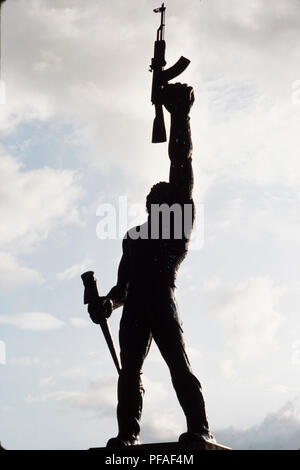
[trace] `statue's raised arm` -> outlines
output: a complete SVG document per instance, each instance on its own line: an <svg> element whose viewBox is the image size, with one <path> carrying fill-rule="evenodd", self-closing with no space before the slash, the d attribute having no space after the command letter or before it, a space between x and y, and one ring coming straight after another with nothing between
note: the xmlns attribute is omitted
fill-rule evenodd
<svg viewBox="0 0 300 470"><path fill-rule="evenodd" d="M166 85L164 92L164 106L170 112L171 118L171 125L169 145L170 169L169 181L178 193L178 200L188 201L192 199L193 181L192 156L192 143L189 114L194 101L194 92L192 87L179 83Z"/></svg>

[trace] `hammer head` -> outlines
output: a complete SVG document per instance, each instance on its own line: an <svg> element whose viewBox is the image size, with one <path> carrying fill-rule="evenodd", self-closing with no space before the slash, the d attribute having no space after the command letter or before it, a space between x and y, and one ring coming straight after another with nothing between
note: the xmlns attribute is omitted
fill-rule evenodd
<svg viewBox="0 0 300 470"><path fill-rule="evenodd" d="M84 286L84 304L88 304L98 299L99 295L97 284L97 281L94 276L94 272L93 271L84 272L81 276Z"/></svg>

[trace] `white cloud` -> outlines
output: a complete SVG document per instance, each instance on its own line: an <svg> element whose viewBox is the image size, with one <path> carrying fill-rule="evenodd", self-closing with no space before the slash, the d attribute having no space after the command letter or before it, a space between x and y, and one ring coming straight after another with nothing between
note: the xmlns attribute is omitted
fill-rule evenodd
<svg viewBox="0 0 300 470"><path fill-rule="evenodd" d="M271 243L298 244L300 237L300 232L298 216L299 208L299 194L291 191L283 191L279 189L275 189L271 192L260 191L257 187L251 188L238 185L236 193L240 196L228 200L224 200L215 219L218 222L212 222L208 228L209 233L208 238L209 242L214 242L225 236L230 236L231 240L239 240L244 242L257 243L261 244L262 238L268 238Z"/></svg>
<svg viewBox="0 0 300 470"><path fill-rule="evenodd" d="M279 299L283 293L284 289L273 284L272 280L266 277L254 277L242 282L240 282L235 285L225 285L219 288L219 283L214 284L213 281L209 286L209 292L207 295L211 296L214 306L220 318L227 333L228 338L228 342L235 350L240 359L244 359L260 353L262 348L266 348L274 343L276 334L284 316L276 308Z"/></svg>
<svg viewBox="0 0 300 470"><path fill-rule="evenodd" d="M81 366L65 370L62 374L59 375L59 379L64 381L68 385L76 383L86 383L88 380L88 387L84 390L69 390L64 388L35 395L28 395L25 401L29 404L51 402L60 402L67 406L71 406L82 410L95 412L97 414L110 414L115 412L117 404L117 383L116 378L105 378L89 381L91 374L98 370L98 360L96 368L90 362L86 367ZM153 381L143 374L143 383L145 388L151 397L151 402L154 404L166 398L167 392L163 384L157 381ZM55 384L55 379L52 377L46 377L40 380L40 386L45 388ZM173 427L173 418L167 427L167 415L161 414L161 421L166 427L166 433Z"/></svg>
<svg viewBox="0 0 300 470"><path fill-rule="evenodd" d="M37 271L33 269L20 265L19 260L15 256L10 253L0 251L0 289L6 289L12 287L16 287L20 285L24 285L43 282L43 278L41 274Z"/></svg>
<svg viewBox="0 0 300 470"><path fill-rule="evenodd" d="M44 377L40 379L39 384L40 387L47 387L55 384L55 378L52 376L47 376L49 377Z"/></svg>
<svg viewBox="0 0 300 470"><path fill-rule="evenodd" d="M85 260L85 261L79 264L75 264L70 267L67 268L63 271L57 274L57 279L60 280L70 280L80 275L85 271L86 271L91 262L90 260Z"/></svg>
<svg viewBox="0 0 300 470"><path fill-rule="evenodd" d="M0 154L0 184L1 188L0 207L0 215L2 227L0 235L0 289L33 283L42 282L43 278L39 272L29 267L22 265L17 256L19 253L35 247L37 243L47 238L49 232L59 227L65 226L70 223L77 223L79 219L77 207L77 203L82 193L76 173L69 170L57 170L45 167L40 169L26 170L14 157Z"/></svg>
<svg viewBox="0 0 300 470"><path fill-rule="evenodd" d="M32 312L12 315L0 315L0 324L11 325L23 330L34 331L47 331L59 329L64 326L64 322L47 313Z"/></svg>
<svg viewBox="0 0 300 470"><path fill-rule="evenodd" d="M109 379L90 382L86 391L75 391L59 390L34 396L30 395L25 399L26 403L30 404L48 402L48 401L61 402L73 407L89 411L94 411L102 414L111 413L116 406L116 385L115 380Z"/></svg>
<svg viewBox="0 0 300 470"><path fill-rule="evenodd" d="M22 366L26 367L40 364L40 358L36 357L26 356L21 356L19 357L11 358L8 362L9 365ZM1 322L1 317L0 319L0 324Z"/></svg>
<svg viewBox="0 0 300 470"><path fill-rule="evenodd" d="M167 389L166 391L165 385L160 382L151 379L143 373L142 379L144 386L144 387L148 394L148 391L151 398L152 402L154 405L164 398L167 394Z"/></svg>
<svg viewBox="0 0 300 470"><path fill-rule="evenodd" d="M68 368L64 370L61 378L62 378L68 382L85 382L89 380L91 376L94 376L96 368L94 363L90 361L86 361L88 362L84 365L80 365L73 367ZM98 365L100 361L101 360L99 360Z"/></svg>
<svg viewBox="0 0 300 470"><path fill-rule="evenodd" d="M104 169L117 164L128 176L139 173L141 183L151 183L153 179L167 174L167 159L161 156L167 152L165 146L154 147L150 145L151 124L153 111L149 101L151 78L146 65L150 61L157 22L149 6L135 0L128 2L116 2L108 9L106 3L93 0L83 4L80 0L68 1L41 0L37 2L25 0L6 7L6 75L10 90L8 104L2 119L2 128L13 128L14 123L37 118L43 120L55 117L66 119L75 126L74 141L89 148L88 161ZM193 60L182 79L196 85L197 98L192 117L195 152L202 159L195 159L196 175L201 183L198 190L201 197L218 177L224 180L246 180L264 187L274 183L298 188L300 176L297 149L299 145L298 121L299 109L291 104L292 83L299 75L296 58L300 54L296 36L300 26L298 1L274 0L271 8L265 2L255 1L248 5L235 0L202 2L191 0L182 14L182 2L174 1L168 8L168 60L182 52ZM22 42L22 51L17 46Z"/></svg>
<svg viewBox="0 0 300 470"><path fill-rule="evenodd" d="M6 363L6 346L5 341L4 343L1 339L0 341L0 365L5 365Z"/></svg>
<svg viewBox="0 0 300 470"><path fill-rule="evenodd" d="M69 319L73 327L78 328L85 328L89 326L90 326L90 322L87 320L83 318L77 317L73 317Z"/></svg>
<svg viewBox="0 0 300 470"><path fill-rule="evenodd" d="M7 413L15 409L15 407L10 405L8 405L0 407L0 411L3 413Z"/></svg>
<svg viewBox="0 0 300 470"><path fill-rule="evenodd" d="M231 360L226 359L222 359L224 360L221 360L220 367L222 373L225 378L225 379L230 380L234 378L238 375Z"/></svg>
<svg viewBox="0 0 300 470"><path fill-rule="evenodd" d="M232 428L216 431L217 440L222 444L227 445L235 450L298 450L300 446L300 414L296 402L289 402L277 412L268 414L264 420L258 425L245 430Z"/></svg>
<svg viewBox="0 0 300 470"><path fill-rule="evenodd" d="M270 391L280 394L284 394L285 395L289 393L290 391L290 387L286 385L278 384L277 384L270 387Z"/></svg>
<svg viewBox="0 0 300 470"><path fill-rule="evenodd" d="M221 287L221 283L220 279L216 276L215 277L204 280L202 288L202 291L205 293L215 292L217 289Z"/></svg>
<svg viewBox="0 0 300 470"><path fill-rule="evenodd" d="M200 349L193 347L186 347L186 351L189 358L196 359L203 358L203 354L200 350Z"/></svg>
<svg viewBox="0 0 300 470"><path fill-rule="evenodd" d="M75 173L69 170L57 170L45 167L40 169L26 171L17 160L9 156L0 156L1 192L0 215L4 228L0 233L0 246L13 246L14 250L28 248L38 241L45 239L49 231L57 226L65 225L71 222L78 222L78 214L76 208L76 203L81 194L81 189L78 185Z"/></svg>
<svg viewBox="0 0 300 470"><path fill-rule="evenodd" d="M165 412L161 411L160 413L152 413L151 418L146 419L142 426L141 431L141 435L143 442L163 442L178 441L179 435L183 432L182 425L178 421L175 415L169 412Z"/></svg>

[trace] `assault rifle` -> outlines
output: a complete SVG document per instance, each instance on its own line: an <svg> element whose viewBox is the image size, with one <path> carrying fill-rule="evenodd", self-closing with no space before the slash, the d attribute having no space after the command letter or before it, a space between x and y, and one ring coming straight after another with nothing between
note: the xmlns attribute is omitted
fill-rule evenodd
<svg viewBox="0 0 300 470"><path fill-rule="evenodd" d="M154 13L161 13L161 23L157 31L157 36L154 45L154 56L151 61L150 70L153 74L151 100L155 107L155 118L153 124L152 139L152 143L166 142L166 133L163 110L163 90L168 81L171 80L179 75L186 69L190 62L190 60L182 56L180 58L173 66L165 70L163 69L166 65L165 55L166 47L166 43L164 39L165 27L165 14L166 8L163 2L162 7L154 9Z"/></svg>

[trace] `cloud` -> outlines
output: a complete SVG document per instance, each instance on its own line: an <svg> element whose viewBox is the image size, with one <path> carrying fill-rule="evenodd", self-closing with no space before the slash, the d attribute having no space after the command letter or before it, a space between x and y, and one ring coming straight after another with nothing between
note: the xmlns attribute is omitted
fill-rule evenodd
<svg viewBox="0 0 300 470"><path fill-rule="evenodd" d="M220 369L223 375L227 380L231 380L237 377L237 371L236 371L232 362L233 361L231 361L227 359L222 359L220 365Z"/></svg>
<svg viewBox="0 0 300 470"><path fill-rule="evenodd" d="M108 9L106 2L91 0L86 4L78 0L70 1L26 0L6 6L6 75L9 99L0 123L3 129L14 129L17 123L34 119L47 120L55 118L66 120L74 126L73 142L85 148L85 161L104 169L118 167L130 179L138 173L143 185L167 174L167 159L162 157L166 152L165 145L154 148L150 144L151 123L154 112L149 101L151 79L146 69L153 52L153 41L158 18L153 15L150 6L136 0L129 2L116 2ZM195 167L201 186L195 185L200 198L218 180L245 180L267 187L272 184L283 184L294 189L299 186L300 175L297 151L299 147L299 109L291 103L292 84L298 77L297 58L299 54L297 35L300 26L298 2L272 1L272 8L260 1L242 4L235 0L212 0L208 2L190 1L182 14L182 2L174 1L168 10L167 22L168 34L168 60L172 61L172 55L183 53L192 58L192 63L182 79L195 84L197 99L192 116L195 155L201 155L201 159L195 159ZM22 52L16 45L22 43Z"/></svg>
<svg viewBox="0 0 300 470"><path fill-rule="evenodd" d="M300 414L295 402L289 402L278 411L273 413L269 413L261 423L245 430L234 428L233 427L214 432L217 439L221 444L227 445L235 450L298 450L300 447Z"/></svg>
<svg viewBox="0 0 300 470"><path fill-rule="evenodd" d="M19 357L11 358L8 362L9 366L10 365L25 367L31 366L33 365L37 365L41 363L40 358L36 357L26 356L21 356ZM0 319L0 324L1 322L1 317Z"/></svg>
<svg viewBox="0 0 300 470"><path fill-rule="evenodd" d="M297 245L300 238L300 230L298 221L299 203L299 194L291 191L285 191L277 189L267 193L258 189L257 187L251 189L246 185L238 185L235 190L239 197L224 199L218 213L215 217L216 222L209 223L209 229L208 242L215 241L221 237L230 236L231 241L232 239L253 244L257 243L261 244L262 237L267 237L271 243L280 243Z"/></svg>
<svg viewBox="0 0 300 470"><path fill-rule="evenodd" d="M41 241L47 239L48 233L59 227L63 227L71 223L79 223L77 203L82 194L76 173L70 170L52 169L46 167L27 171L18 160L8 155L1 154L0 148L0 184L1 188L0 207L0 215L2 227L0 235L0 288L6 288L42 282L43 278L39 272L22 264L18 258L18 254L33 248Z"/></svg>
<svg viewBox="0 0 300 470"><path fill-rule="evenodd" d="M76 208L76 203L82 194L75 172L68 170L57 170L45 167L40 169L25 170L15 158L2 155L0 159L0 169L1 197L0 210L1 220L5 228L0 235L0 247L9 247L13 246L14 250L25 249L46 238L49 231L55 227L78 221L78 214Z"/></svg>
<svg viewBox="0 0 300 470"><path fill-rule="evenodd" d="M6 346L5 341L4 343L1 339L0 341L0 365L5 365L6 363Z"/></svg>
<svg viewBox="0 0 300 470"><path fill-rule="evenodd" d="M75 391L59 390L34 396L30 395L25 399L26 403L30 404L48 402L61 402L76 408L87 411L93 411L97 413L104 414L110 413L116 408L116 384L114 379L107 379L105 380L94 381L89 383L87 390L83 391Z"/></svg>
<svg viewBox="0 0 300 470"><path fill-rule="evenodd" d="M85 271L86 271L88 267L91 263L89 259L79 264L75 264L70 267L67 268L63 271L57 274L57 279L60 280L70 280L80 275Z"/></svg>
<svg viewBox="0 0 300 470"><path fill-rule="evenodd" d="M143 374L142 379L144 387L147 392L149 391L149 395L151 396L152 403L155 404L159 402L161 400L167 395L167 391L165 387L165 385L160 382L150 379L147 375Z"/></svg>
<svg viewBox="0 0 300 470"><path fill-rule="evenodd" d="M44 377L40 379L39 384L40 387L47 387L55 384L55 378L51 376L47 376L49 377Z"/></svg>
<svg viewBox="0 0 300 470"><path fill-rule="evenodd" d="M35 331L49 331L59 329L64 326L64 322L47 313L32 312L12 315L0 315L0 324L9 325L16 327L22 330Z"/></svg>
<svg viewBox="0 0 300 470"><path fill-rule="evenodd" d="M54 385L57 380L63 380L64 384L62 388L55 390L47 391L35 395L31 394L26 397L25 401L27 404L44 403L60 403L64 406L69 406L83 411L92 412L96 415L110 415L115 414L117 403L117 385L116 378L109 377L91 381L89 378L98 370L99 364L97 359L97 365L89 363L78 367L65 370L54 379L53 377L47 377L40 380L39 386L45 388ZM143 383L148 394L151 395L151 403L157 403L166 397L167 392L163 384L157 381L153 381L143 374ZM167 420L172 415L164 414L160 414L159 422L163 424L161 432L162 437L168 434L171 428L177 429L174 419ZM66 386L74 386L74 383L87 383L87 387L83 390L74 390L66 389ZM151 405L150 410L151 416L154 417L154 424L157 420L156 413L153 414ZM154 427L150 426L148 418L148 424L146 423L146 431L149 425L153 431Z"/></svg>
<svg viewBox="0 0 300 470"><path fill-rule="evenodd" d="M142 32L143 26L135 21L135 33L132 35L132 23L127 21L132 12L132 5L114 4L114 13L102 2L91 1L87 6L78 1L51 2L43 1L19 2L17 7L13 5L6 9L7 41L6 52L10 60L6 63L6 80L9 85L8 102L2 117L2 128L11 131L20 123L34 119L46 120L51 118L66 119L75 126L74 139L94 149L95 162L102 166L106 164L99 156L99 142L102 153L120 161L120 153L125 138L129 154L132 146L126 137L127 131L132 125L130 117L137 113L143 117L137 101L129 97L135 90L144 88L139 77L143 71L149 80L149 87L151 78L145 66L137 67L135 62L142 59L137 47L137 38ZM112 42L106 40L111 35L112 28L119 32ZM122 44L124 54L120 54L120 34L127 38ZM23 54L19 55L16 45L23 41ZM20 21L22 25L11 34L11 27ZM109 129L117 131L111 141ZM23 73L23 79L19 80L16 73ZM126 83L122 80L126 66ZM120 92L117 100L115 93L116 87ZM132 80L135 75L136 83ZM138 162L139 158L133 157Z"/></svg>
<svg viewBox="0 0 300 470"><path fill-rule="evenodd" d="M15 256L10 253L0 251L0 289L7 289L11 287L16 287L20 285L25 285L43 282L43 278L41 274L37 271L33 269L20 265L19 260Z"/></svg>
<svg viewBox="0 0 300 470"><path fill-rule="evenodd" d="M90 326L90 322L87 320L83 318L77 317L73 317L71 318L70 319L71 325L76 328L85 328L89 326Z"/></svg>
<svg viewBox="0 0 300 470"><path fill-rule="evenodd" d="M171 413L159 412L161 413L153 413L150 418L146 419L142 426L141 431L141 435L143 442L163 442L178 441L179 435L183 432L182 427L178 421L177 417Z"/></svg>
<svg viewBox="0 0 300 470"><path fill-rule="evenodd" d="M245 359L261 353L261 349L274 344L276 334L280 325L283 320L283 315L277 310L276 306L280 298L284 291L284 289L275 285L272 280L266 277L254 277L246 280L235 285L223 285L221 288L219 283L214 279L211 283L207 282L205 286L205 290L208 296L212 299L212 303L227 332L228 338L228 342L235 350L240 359ZM229 368L223 364L223 369Z"/></svg>

